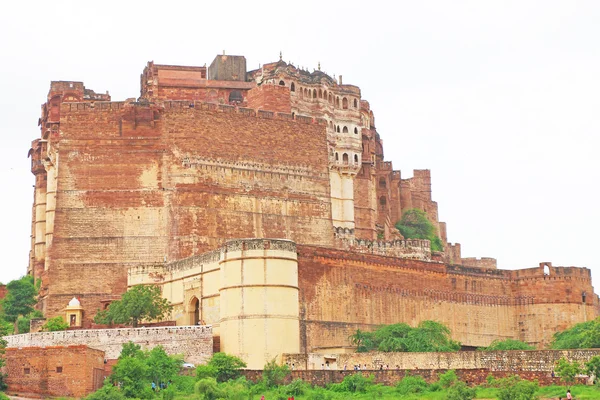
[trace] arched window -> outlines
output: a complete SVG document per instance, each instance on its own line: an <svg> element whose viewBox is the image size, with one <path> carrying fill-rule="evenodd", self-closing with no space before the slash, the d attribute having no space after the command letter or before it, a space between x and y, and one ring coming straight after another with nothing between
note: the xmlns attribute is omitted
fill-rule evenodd
<svg viewBox="0 0 600 400"><path fill-rule="evenodd" d="M280 80L279 83L280 86L285 86L285 82L282 80Z"/></svg>
<svg viewBox="0 0 600 400"><path fill-rule="evenodd" d="M328 99L329 103L332 103L333 102L333 98L331 94L330 93Z"/></svg>
<svg viewBox="0 0 600 400"><path fill-rule="evenodd" d="M305 97L309 97L306 87L304 90L304 95Z"/></svg>
<svg viewBox="0 0 600 400"><path fill-rule="evenodd" d="M358 130L355 126L354 130L354 134L358 134Z"/></svg>
<svg viewBox="0 0 600 400"><path fill-rule="evenodd" d="M342 132L343 133L348 133L348 128L345 126L344 125Z"/></svg>
<svg viewBox="0 0 600 400"><path fill-rule="evenodd" d="M386 205L386 198L385 196L381 196L379 200L380 206L385 207Z"/></svg>
<svg viewBox="0 0 600 400"><path fill-rule="evenodd" d="M336 129L337 133L340 133L340 128L338 125Z"/></svg>
<svg viewBox="0 0 600 400"><path fill-rule="evenodd" d="M344 109L348 109L348 102L347 98L344 97L342 101L342 108Z"/></svg>
<svg viewBox="0 0 600 400"><path fill-rule="evenodd" d="M357 108L358 107L358 103L357 99L354 99L353 104L354 108Z"/></svg>
<svg viewBox="0 0 600 400"><path fill-rule="evenodd" d="M342 160L344 164L348 164L349 160L349 157L347 153L344 153L343 156Z"/></svg>
<svg viewBox="0 0 600 400"><path fill-rule="evenodd" d="M322 90L320 89L319 88L318 97L320 98L324 97L323 96Z"/></svg>
<svg viewBox="0 0 600 400"><path fill-rule="evenodd" d="M336 152L335 155L335 160L338 161L339 161L339 153Z"/></svg>
<svg viewBox="0 0 600 400"><path fill-rule="evenodd" d="M336 97L335 104L336 107L339 107L340 106L339 97Z"/></svg>
<svg viewBox="0 0 600 400"><path fill-rule="evenodd" d="M330 129L332 129L333 131L334 127L333 124L330 120L329 125Z"/></svg>
<svg viewBox="0 0 600 400"><path fill-rule="evenodd" d="M359 161L358 156L356 153L354 156L354 160L355 164L358 164Z"/></svg>
<svg viewBox="0 0 600 400"><path fill-rule="evenodd" d="M317 98L317 93L316 89L313 89L313 98Z"/></svg>
<svg viewBox="0 0 600 400"><path fill-rule="evenodd" d="M328 99L328 95L326 90L324 90L323 97L326 101Z"/></svg>
<svg viewBox="0 0 600 400"><path fill-rule="evenodd" d="M191 301L189 310L190 314L190 325L198 325L200 321L200 303L198 299L194 296Z"/></svg>
<svg viewBox="0 0 600 400"><path fill-rule="evenodd" d="M385 178L381 177L383 178L380 178L379 182L379 186L383 188L387 187L386 186L386 182Z"/></svg>
<svg viewBox="0 0 600 400"><path fill-rule="evenodd" d="M294 82L292 82L290 88L291 92L295 92L295 86Z"/></svg>

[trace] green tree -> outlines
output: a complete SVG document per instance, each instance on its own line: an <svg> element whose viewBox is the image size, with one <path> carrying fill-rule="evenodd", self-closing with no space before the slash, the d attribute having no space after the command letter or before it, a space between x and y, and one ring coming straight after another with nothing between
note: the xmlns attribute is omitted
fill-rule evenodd
<svg viewBox="0 0 600 400"><path fill-rule="evenodd" d="M287 377L290 373L290 368L286 365L278 365L274 358L264 366L263 373L263 382L267 388L271 388L277 386L282 385Z"/></svg>
<svg viewBox="0 0 600 400"><path fill-rule="evenodd" d="M415 352L447 352L460 350L460 343L451 339L450 335L451 333L449 328L439 322L433 321L422 321L417 328L408 333L407 344L408 351Z"/></svg>
<svg viewBox="0 0 600 400"><path fill-rule="evenodd" d="M366 352L371 351L376 348L374 333L372 332L362 331L359 329L352 335L348 338L352 341L350 342L357 347L356 352Z"/></svg>
<svg viewBox="0 0 600 400"><path fill-rule="evenodd" d="M204 400L214 400L222 398L222 392L219 387L216 380L213 378L203 378L198 381L195 385L195 393L201 396L200 398Z"/></svg>
<svg viewBox="0 0 600 400"><path fill-rule="evenodd" d="M240 369L241 369L246 367L246 363L242 360L237 357L223 353L219 352L214 354L208 363L209 366L214 368L216 372L216 380L219 382L224 382L230 380L235 379L240 376Z"/></svg>
<svg viewBox="0 0 600 400"><path fill-rule="evenodd" d="M456 383L458 380L455 370L448 370L448 371L444 373L439 375L438 380L439 385L444 389L448 388Z"/></svg>
<svg viewBox="0 0 600 400"><path fill-rule="evenodd" d="M151 395L151 382L149 378L149 368L143 358L137 357L126 357L119 360L113 368L111 376L111 380L119 385L123 393L126 397L137 398L147 398L141 396L147 394L149 389Z"/></svg>
<svg viewBox="0 0 600 400"><path fill-rule="evenodd" d="M477 350L484 351L496 351L519 350L533 350L536 348L522 341L517 340L513 339L507 339L503 340L494 340L490 345L486 347L481 347Z"/></svg>
<svg viewBox="0 0 600 400"><path fill-rule="evenodd" d="M396 227L405 238L416 239L426 239L430 241L432 251L443 251L443 244L438 235L437 230L427 217L427 215L423 210L417 209L409 209L404 212L400 220L396 223Z"/></svg>
<svg viewBox="0 0 600 400"><path fill-rule="evenodd" d="M50 318L43 326L42 324L41 330L45 332L49 332L62 331L66 330L69 328L69 324L65 322L61 315L56 317L52 318Z"/></svg>
<svg viewBox="0 0 600 400"><path fill-rule="evenodd" d="M597 319L577 324L570 328L564 331L555 333L551 345L551 349L564 349L587 348L600 348L600 318Z"/></svg>
<svg viewBox="0 0 600 400"><path fill-rule="evenodd" d="M404 396L406 395L425 392L427 391L429 385L427 383L421 376L406 376L396 384L396 389L398 393Z"/></svg>
<svg viewBox="0 0 600 400"><path fill-rule="evenodd" d="M206 378L216 378L217 372L216 368L212 366L208 365L200 365L196 367L196 379L198 380Z"/></svg>
<svg viewBox="0 0 600 400"><path fill-rule="evenodd" d="M461 381L457 381L456 383L449 388L447 393L446 400L473 400L476 396L476 388L471 388L465 383Z"/></svg>
<svg viewBox="0 0 600 400"><path fill-rule="evenodd" d="M535 394L539 386L537 381L532 381L523 380L518 376L514 375L509 377L495 380L495 385L499 388L498 395L498 400L534 400L538 398Z"/></svg>
<svg viewBox="0 0 600 400"><path fill-rule="evenodd" d="M33 277L29 276L25 276L17 280L14 280L7 284L7 293L5 297L2 301L2 307L3 319L16 324L19 317L27 316L34 310L33 307L36 303L37 291L35 287Z"/></svg>
<svg viewBox="0 0 600 400"><path fill-rule="evenodd" d="M593 356L589 361L585 363L585 369L588 374L593 375L597 380L599 376L600 378L600 356Z"/></svg>
<svg viewBox="0 0 600 400"><path fill-rule="evenodd" d="M562 357L557 363L555 370L559 377L564 382L566 386L570 387L575 381L575 377L583 371L579 363L575 361L569 362L566 358Z"/></svg>
<svg viewBox="0 0 600 400"><path fill-rule="evenodd" d="M109 324L114 323L131 325L136 328L142 320L162 320L165 315L171 311L172 307L166 299L162 298L160 287L153 285L148 286L142 285L138 285L125 292L120 300L112 302L109 307L105 312L99 312L94 319L94 323Z"/></svg>
<svg viewBox="0 0 600 400"><path fill-rule="evenodd" d="M167 355L162 346L156 346L147 353L146 364L149 368L149 375L151 379L156 385L165 384L174 378L178 374L183 361L182 357L176 357Z"/></svg>

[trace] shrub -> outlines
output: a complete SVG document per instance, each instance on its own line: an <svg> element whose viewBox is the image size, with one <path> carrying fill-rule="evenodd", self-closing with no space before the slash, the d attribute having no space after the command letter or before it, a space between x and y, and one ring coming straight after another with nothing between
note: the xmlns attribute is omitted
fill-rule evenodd
<svg viewBox="0 0 600 400"><path fill-rule="evenodd" d="M421 393L427 391L428 385L426 381L420 376L406 376L401 380L397 383L396 388L399 394L404 395L415 393Z"/></svg>
<svg viewBox="0 0 600 400"><path fill-rule="evenodd" d="M334 394L327 390L319 387L315 387L312 391L309 392L306 398L308 400L330 400L334 398Z"/></svg>
<svg viewBox="0 0 600 400"><path fill-rule="evenodd" d="M308 383L299 378L294 380L289 384L285 386L285 392L290 396L299 396L304 394L309 390L310 386Z"/></svg>
<svg viewBox="0 0 600 400"><path fill-rule="evenodd" d="M126 398L122 392L118 388L114 386L106 379L102 388L91 394L86 397L86 400L123 400Z"/></svg>
<svg viewBox="0 0 600 400"><path fill-rule="evenodd" d="M517 340L513 339L506 339L504 340L495 340L489 345L491 346L477 348L481 351L495 351L518 350L533 350L536 348L522 341Z"/></svg>
<svg viewBox="0 0 600 400"><path fill-rule="evenodd" d="M196 369L196 379L212 378L216 378L217 372L216 368L212 366L208 365L199 365Z"/></svg>
<svg viewBox="0 0 600 400"><path fill-rule="evenodd" d="M289 367L286 365L278 365L274 358L264 366L263 373L263 380L267 388L271 388L277 386L282 385L284 381L290 373Z"/></svg>
<svg viewBox="0 0 600 400"><path fill-rule="evenodd" d="M209 366L213 367L216 371L216 380L219 382L224 382L233 379L235 379L240 376L240 369L244 368L246 367L246 363L237 357L225 354L226 353L215 353L208 363Z"/></svg>
<svg viewBox="0 0 600 400"><path fill-rule="evenodd" d="M343 380L341 384L345 391L354 393L357 392L365 392L369 386L373 385L374 377L373 375L369 376L368 378L358 372L357 374L347 375Z"/></svg>
<svg viewBox="0 0 600 400"><path fill-rule="evenodd" d="M185 394L194 394L194 385L196 381L195 377L189 376L177 375L172 378L172 381L170 386L174 387L177 392Z"/></svg>
<svg viewBox="0 0 600 400"><path fill-rule="evenodd" d="M218 386L216 379L212 378L199 379L196 383L194 389L195 393L199 395L201 399L206 400L215 400L221 397L222 394Z"/></svg>
<svg viewBox="0 0 600 400"><path fill-rule="evenodd" d="M63 316L56 316L58 317L50 318L41 328L41 330L44 331L48 332L61 331L67 330L69 328L69 324L64 321L62 317Z"/></svg>
<svg viewBox="0 0 600 400"><path fill-rule="evenodd" d="M500 381L500 388L498 392L498 400L532 400L536 399L535 393L538 388L538 384L537 381L531 382L526 380L522 380L517 376L512 376L501 380Z"/></svg>
<svg viewBox="0 0 600 400"><path fill-rule="evenodd" d="M476 389L468 387L465 383L461 381L457 381L456 383L449 388L446 398L448 400L471 400L475 398L476 394Z"/></svg>
<svg viewBox="0 0 600 400"><path fill-rule="evenodd" d="M446 389L448 388L458 381L458 379L455 371L453 370L448 370L448 371L444 373L439 375L438 380L439 385L443 388Z"/></svg>

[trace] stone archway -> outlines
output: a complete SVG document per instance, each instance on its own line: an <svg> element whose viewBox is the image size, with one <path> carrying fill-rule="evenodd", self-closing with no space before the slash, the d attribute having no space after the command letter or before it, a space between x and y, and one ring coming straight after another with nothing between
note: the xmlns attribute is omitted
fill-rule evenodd
<svg viewBox="0 0 600 400"><path fill-rule="evenodd" d="M198 325L200 321L200 302L198 298L194 296L190 301L189 306L189 324L192 325Z"/></svg>

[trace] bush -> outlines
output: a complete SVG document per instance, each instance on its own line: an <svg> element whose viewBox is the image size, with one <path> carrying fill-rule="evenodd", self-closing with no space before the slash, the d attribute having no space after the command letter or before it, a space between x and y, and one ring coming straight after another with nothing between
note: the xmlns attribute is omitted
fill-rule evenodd
<svg viewBox="0 0 600 400"><path fill-rule="evenodd" d="M213 367L216 371L215 377L218 382L224 382L233 379L235 379L240 376L240 369L245 368L247 364L242 360L237 357L225 354L226 353L215 353L208 363L209 366Z"/></svg>
<svg viewBox="0 0 600 400"><path fill-rule="evenodd" d="M357 373L345 377L340 385L345 391L354 393L359 392L365 392L369 386L373 385L374 377L373 375L369 376L368 378L361 374Z"/></svg>
<svg viewBox="0 0 600 400"><path fill-rule="evenodd" d="M216 378L217 374L217 371L215 367L208 365L199 365L196 369L196 378L197 380L207 378Z"/></svg>
<svg viewBox="0 0 600 400"><path fill-rule="evenodd" d="M263 373L263 380L267 388L271 388L277 386L282 385L284 381L290 373L289 367L286 365L278 365L274 358L264 366Z"/></svg>
<svg viewBox="0 0 600 400"><path fill-rule="evenodd" d="M189 376L177 375L172 378L172 381L170 386L174 387L177 392L184 394L194 394L194 385L197 380L193 377Z"/></svg>
<svg viewBox="0 0 600 400"><path fill-rule="evenodd" d="M284 387L285 389L285 393L290 396L299 396L304 394L309 390L310 386L308 383L303 381L302 379L298 378L293 381L289 384Z"/></svg>
<svg viewBox="0 0 600 400"><path fill-rule="evenodd" d="M103 387L91 394L86 397L86 400L123 400L126 398L122 392L118 388L114 386L107 380L105 380Z"/></svg>
<svg viewBox="0 0 600 400"><path fill-rule="evenodd" d="M312 391L309 392L306 398L308 400L330 400L334 398L334 394L327 390L319 387L315 387Z"/></svg>
<svg viewBox="0 0 600 400"><path fill-rule="evenodd" d="M471 400L475 398L476 394L476 389L468 387L465 383L461 381L457 381L456 383L449 388L446 398L448 400Z"/></svg>
<svg viewBox="0 0 600 400"><path fill-rule="evenodd" d="M168 386L167 388L160 391L159 393L159 397L163 400L174 400L177 393L176 389L172 386Z"/></svg>
<svg viewBox="0 0 600 400"><path fill-rule="evenodd" d="M532 400L536 399L535 393L538 388L538 382L536 381L532 382L524 380L517 376L513 376L496 380L499 388L498 395L498 400Z"/></svg>
<svg viewBox="0 0 600 400"><path fill-rule="evenodd" d="M230 400L245 400L249 398L250 392L248 388L248 382L243 377L233 381L229 381L225 383L219 385L221 393L221 397Z"/></svg>
<svg viewBox="0 0 600 400"><path fill-rule="evenodd" d="M221 392L218 386L216 379L212 378L199 379L196 383L194 389L195 393L199 395L201 399L206 400L215 400L221 397Z"/></svg>
<svg viewBox="0 0 600 400"><path fill-rule="evenodd" d="M47 321L41 328L41 330L46 332L63 331L68 329L69 328L69 324L64 321L61 315L47 320Z"/></svg>
<svg viewBox="0 0 600 400"><path fill-rule="evenodd" d="M0 392L0 400L10 400L10 398L6 395L4 393ZM113 400L111 399L106 399L109 400Z"/></svg>
<svg viewBox="0 0 600 400"><path fill-rule="evenodd" d="M489 345L491 346L477 348L480 351L495 351L518 350L533 350L536 348L522 341L517 340L513 339L506 339L504 340L495 340Z"/></svg>
<svg viewBox="0 0 600 400"><path fill-rule="evenodd" d="M397 383L396 388L397 392L402 395L406 395L416 393L421 393L427 391L428 385L426 381L420 376L406 376L401 380Z"/></svg>
<svg viewBox="0 0 600 400"><path fill-rule="evenodd" d="M439 375L438 380L439 385L443 388L446 389L448 388L458 381L458 378L455 371L453 370L448 370L448 371L444 373Z"/></svg>

